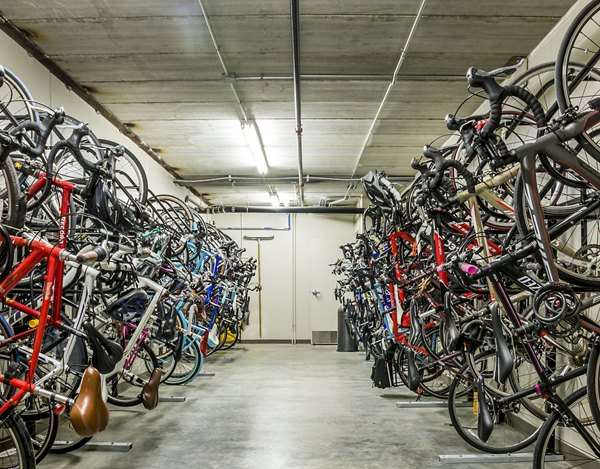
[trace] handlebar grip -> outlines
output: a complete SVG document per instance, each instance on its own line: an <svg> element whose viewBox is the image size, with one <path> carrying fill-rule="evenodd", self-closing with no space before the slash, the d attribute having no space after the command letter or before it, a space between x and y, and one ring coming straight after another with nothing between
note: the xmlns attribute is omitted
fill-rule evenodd
<svg viewBox="0 0 600 469"><path fill-rule="evenodd" d="M473 175L463 164L458 161L454 160L446 160L438 167L440 168L436 167L436 172L434 178L430 181L429 186L430 190L434 190L438 189L441 184L445 170L451 167L455 168L458 173L465 179L468 191L472 194L475 190L475 179Z"/></svg>
<svg viewBox="0 0 600 469"><path fill-rule="evenodd" d="M106 259L108 254L105 248L101 246L96 246L91 250L84 252L79 252L76 256L77 262L82 263L94 261L101 261Z"/></svg>
<svg viewBox="0 0 600 469"><path fill-rule="evenodd" d="M87 124L82 124L73 130L71 136L67 140L69 147L76 159L79 164L86 170L90 172L95 172L97 169L96 165L93 164L86 160L82 153L80 149L81 142L84 137L88 136L91 132Z"/></svg>
<svg viewBox="0 0 600 469"><path fill-rule="evenodd" d="M33 157L38 157L44 154L46 143L53 129L64 122L65 112L63 108L61 108L46 116L41 122L25 122L15 127L12 131L13 135L25 131L32 131L37 135L35 147L28 147L21 144L21 151L26 154Z"/></svg>
<svg viewBox="0 0 600 469"><path fill-rule="evenodd" d="M524 88L517 86L511 85L505 87L505 95L517 97L527 105L533 114L539 128L547 125L546 115L540 102L531 92Z"/></svg>
<svg viewBox="0 0 600 469"><path fill-rule="evenodd" d="M499 126L502 115L502 101L498 101L492 104L491 104L489 117L480 133L483 138L488 136L495 131L498 126Z"/></svg>

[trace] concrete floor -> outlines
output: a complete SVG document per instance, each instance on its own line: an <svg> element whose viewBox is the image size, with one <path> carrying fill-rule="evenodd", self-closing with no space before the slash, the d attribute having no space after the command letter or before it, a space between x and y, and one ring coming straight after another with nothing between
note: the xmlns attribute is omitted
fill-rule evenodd
<svg viewBox="0 0 600 469"><path fill-rule="evenodd" d="M107 430L94 439L101 441L130 441L134 447L128 453L82 450L65 455L51 455L38 467L45 468L126 469L227 468L261 469L322 468L364 469L371 468L436 468L479 469L484 466L511 469L531 468L531 464L475 464L443 465L438 460L438 454L474 453L451 429L446 409L397 409L394 402L410 397L404 389L381 390L371 387L370 370L361 353L338 353L332 346L286 345L253 345L222 353L205 361L205 372L215 372L215 377L202 377L190 386L161 386L161 395L186 396L186 403L162 403L152 412L141 408L111 409L111 422Z"/></svg>

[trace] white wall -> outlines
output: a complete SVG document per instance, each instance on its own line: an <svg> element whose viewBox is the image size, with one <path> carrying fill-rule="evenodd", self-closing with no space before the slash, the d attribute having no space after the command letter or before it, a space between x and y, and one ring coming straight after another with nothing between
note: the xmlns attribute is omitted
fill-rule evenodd
<svg viewBox="0 0 600 469"><path fill-rule="evenodd" d="M243 334L245 339L300 340L310 339L312 331L333 331L337 329L337 304L333 295L335 280L329 264L333 263L342 255L339 246L355 238L354 215L329 215L295 214L290 216L290 224L288 230L288 214L215 214L208 218L246 249L246 256L257 257L258 241L245 240L243 236L258 237L274 236L273 240L261 241L262 309L262 336L259 332L259 321L258 294L252 293L250 324ZM315 296L311 294L312 289L320 291L320 295Z"/></svg>
<svg viewBox="0 0 600 469"><path fill-rule="evenodd" d="M119 132L114 126L74 93L70 91L42 65L26 53L20 46L4 33L0 31L0 64L14 72L27 86L35 100L53 108L63 107L67 114L83 122L90 124L90 128L98 137L114 141L125 146L135 154L145 169L150 189L157 194L168 193L182 197L191 193L187 190L172 183L173 177L149 156L130 140Z"/></svg>

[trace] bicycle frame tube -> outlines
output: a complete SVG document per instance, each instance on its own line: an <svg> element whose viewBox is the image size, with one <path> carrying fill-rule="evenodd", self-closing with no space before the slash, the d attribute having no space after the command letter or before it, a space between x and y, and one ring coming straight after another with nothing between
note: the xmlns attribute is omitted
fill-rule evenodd
<svg viewBox="0 0 600 469"><path fill-rule="evenodd" d="M556 131L542 136L534 141L523 145L514 150L521 163L521 169L523 178L525 195L536 239L539 245L540 252L549 282L559 282L559 276L555 263L549 234L544 222L544 218L537 185L536 168L536 157L538 153L542 153L562 166L568 167L595 187L600 190L600 173L563 147L562 143L574 138L586 130L600 123L600 111L593 111L582 115L579 119Z"/></svg>

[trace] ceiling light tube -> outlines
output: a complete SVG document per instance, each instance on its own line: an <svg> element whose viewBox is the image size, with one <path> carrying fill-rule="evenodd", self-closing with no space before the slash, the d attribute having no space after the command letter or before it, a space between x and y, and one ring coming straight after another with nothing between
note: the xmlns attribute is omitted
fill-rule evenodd
<svg viewBox="0 0 600 469"><path fill-rule="evenodd" d="M268 165L264 148L256 122L252 120L242 121L242 128L246 142L249 147L256 166L260 174L266 174L268 171Z"/></svg>

